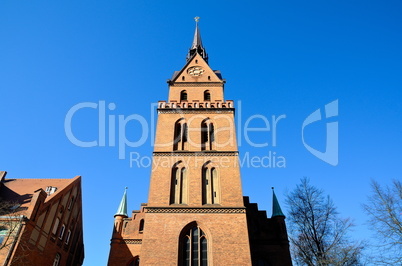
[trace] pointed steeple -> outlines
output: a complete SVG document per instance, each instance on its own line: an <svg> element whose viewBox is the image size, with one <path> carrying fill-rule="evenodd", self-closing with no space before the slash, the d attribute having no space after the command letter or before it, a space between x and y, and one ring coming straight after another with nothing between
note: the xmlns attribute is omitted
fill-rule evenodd
<svg viewBox="0 0 402 266"><path fill-rule="evenodd" d="M115 215L115 216L119 215L128 217L127 212L127 187L126 187L121 201L117 211Z"/></svg>
<svg viewBox="0 0 402 266"><path fill-rule="evenodd" d="M271 218L274 217L283 216L283 217L285 216L282 211L279 203L276 196L274 191L274 187L272 187L273 195L273 201L272 214Z"/></svg>
<svg viewBox="0 0 402 266"><path fill-rule="evenodd" d="M196 53L200 54L207 63L208 61L208 56L205 49L202 44L202 41L199 28L198 27L198 22L200 18L199 17L195 17L196 25L193 41L191 48L189 50L187 57L187 61Z"/></svg>

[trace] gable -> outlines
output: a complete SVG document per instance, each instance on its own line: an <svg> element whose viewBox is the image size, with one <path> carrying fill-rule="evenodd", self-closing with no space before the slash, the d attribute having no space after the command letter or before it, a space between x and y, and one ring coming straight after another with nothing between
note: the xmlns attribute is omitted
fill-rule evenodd
<svg viewBox="0 0 402 266"><path fill-rule="evenodd" d="M208 64L202 57L202 56L196 53L179 72L175 72L172 82L177 83L200 82L222 82L221 78L212 70Z"/></svg>

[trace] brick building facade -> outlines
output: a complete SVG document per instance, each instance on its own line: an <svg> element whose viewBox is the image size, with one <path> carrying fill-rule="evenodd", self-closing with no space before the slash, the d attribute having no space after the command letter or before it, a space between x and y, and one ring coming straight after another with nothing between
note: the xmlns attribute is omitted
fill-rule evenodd
<svg viewBox="0 0 402 266"><path fill-rule="evenodd" d="M6 172L0 172L1 181L0 186L0 265L21 265L26 266L49 265L57 266L62 265L82 265L84 256L83 239L81 189L81 176L70 179L5 179Z"/></svg>
<svg viewBox="0 0 402 266"><path fill-rule="evenodd" d="M108 265L291 265L289 245L284 218L274 194L274 216L268 219L265 211L259 211L256 204L249 203L248 198L242 194L237 142L236 143L234 116L235 112L233 101L223 99L225 82L220 72L212 69L208 63L208 56L202 42L197 24L192 46L189 51L186 64L180 71L176 71L168 82L169 88L168 101L159 101L158 106L158 118L148 203L142 205L140 210L127 214L127 196L125 192L117 213L116 213Z"/></svg>

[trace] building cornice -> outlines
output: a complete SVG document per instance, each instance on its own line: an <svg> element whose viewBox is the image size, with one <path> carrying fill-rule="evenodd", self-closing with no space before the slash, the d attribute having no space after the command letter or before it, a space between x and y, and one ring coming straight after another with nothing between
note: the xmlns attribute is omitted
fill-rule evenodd
<svg viewBox="0 0 402 266"><path fill-rule="evenodd" d="M224 82L171 82L168 84L172 87L219 87L223 86Z"/></svg>
<svg viewBox="0 0 402 266"><path fill-rule="evenodd" d="M160 109L162 108L158 108L157 110L159 114L171 114L175 113L184 114L194 114L211 113L228 114L233 114L234 112L234 108L207 108L209 109L191 108L166 108Z"/></svg>
<svg viewBox="0 0 402 266"><path fill-rule="evenodd" d="M214 157L219 156L238 156L239 152L237 151L173 151L171 152L153 152L153 156L205 156L209 157L214 156Z"/></svg>
<svg viewBox="0 0 402 266"><path fill-rule="evenodd" d="M223 213L228 214L233 214L246 213L246 208L244 207L146 207L144 209L146 213L209 213L213 214L214 213L219 214Z"/></svg>

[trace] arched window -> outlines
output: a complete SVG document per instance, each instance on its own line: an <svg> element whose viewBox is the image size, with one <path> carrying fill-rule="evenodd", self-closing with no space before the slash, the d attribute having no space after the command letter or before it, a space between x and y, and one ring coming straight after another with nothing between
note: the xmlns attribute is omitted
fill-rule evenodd
<svg viewBox="0 0 402 266"><path fill-rule="evenodd" d="M220 182L217 169L214 167L208 162L203 166L202 171L202 203L205 204L219 204L220 202Z"/></svg>
<svg viewBox="0 0 402 266"><path fill-rule="evenodd" d="M187 124L183 118L181 119L180 119L175 123L174 136L173 146L173 150L185 150L188 138L188 131Z"/></svg>
<svg viewBox="0 0 402 266"><path fill-rule="evenodd" d="M205 91L204 92L204 101L211 101L211 97L210 92L211 91L207 90Z"/></svg>
<svg viewBox="0 0 402 266"><path fill-rule="evenodd" d="M179 163L175 164L176 165L172 168L171 187L170 204L186 204L187 202L187 170L183 165L181 161Z"/></svg>
<svg viewBox="0 0 402 266"><path fill-rule="evenodd" d="M205 234L201 228L195 224L193 227L187 228L183 230L180 241L180 253L181 251L179 265L184 266L208 266L208 242L207 238Z"/></svg>
<svg viewBox="0 0 402 266"><path fill-rule="evenodd" d="M53 266L59 266L61 258L61 257L60 253L56 253L56 255L53 262Z"/></svg>
<svg viewBox="0 0 402 266"><path fill-rule="evenodd" d="M143 232L144 228L144 219L141 219L140 221L139 228L139 232Z"/></svg>
<svg viewBox="0 0 402 266"><path fill-rule="evenodd" d="M201 124L201 150L213 150L213 145L215 136L214 135L214 126L213 124L209 119L205 119Z"/></svg>
<svg viewBox="0 0 402 266"><path fill-rule="evenodd" d="M180 101L187 101L187 94L186 90L182 90L184 91L181 91L180 97Z"/></svg>

